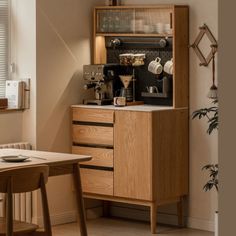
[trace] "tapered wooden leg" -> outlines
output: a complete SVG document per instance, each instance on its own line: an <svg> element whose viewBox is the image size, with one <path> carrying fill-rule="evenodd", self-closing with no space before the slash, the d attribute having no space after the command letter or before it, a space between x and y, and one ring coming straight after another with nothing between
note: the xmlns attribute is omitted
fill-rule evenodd
<svg viewBox="0 0 236 236"><path fill-rule="evenodd" d="M156 234L156 230L157 218L157 206L156 202L153 202L151 205L150 212L150 216L151 228L151 232L152 234Z"/></svg>
<svg viewBox="0 0 236 236"><path fill-rule="evenodd" d="M183 197L180 197L180 200L177 204L177 209L178 219L178 223L179 227L184 227L183 211Z"/></svg>
<svg viewBox="0 0 236 236"><path fill-rule="evenodd" d="M104 199L103 204L103 216L105 217L109 217L110 215L110 202L109 201L105 201Z"/></svg>
<svg viewBox="0 0 236 236"><path fill-rule="evenodd" d="M76 195L77 204L79 221L80 226L80 230L81 236L87 236L87 229L86 225L85 216L84 204L82 192L81 181L80 175L79 166L78 164L73 164L73 172L75 185Z"/></svg>

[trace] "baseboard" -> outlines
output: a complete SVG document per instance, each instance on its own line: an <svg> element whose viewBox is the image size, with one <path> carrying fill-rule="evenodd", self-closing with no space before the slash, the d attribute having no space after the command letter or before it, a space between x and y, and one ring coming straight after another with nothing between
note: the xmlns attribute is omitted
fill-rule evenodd
<svg viewBox="0 0 236 236"><path fill-rule="evenodd" d="M77 219L77 212L75 211L68 211L58 214L54 214L50 215L51 223L52 226L57 225L65 224L75 222ZM89 208L91 209L86 209L86 218L89 219L95 219L101 217L103 213L102 211L102 207L100 205L99 207ZM43 225L43 221L42 217L38 217L37 220L37 225L38 223L41 227Z"/></svg>
<svg viewBox="0 0 236 236"><path fill-rule="evenodd" d="M110 206L110 212L111 216L127 219L139 220L149 222L150 218L150 212L146 210L142 210L133 208L128 208L116 206ZM186 217L185 219L188 228L192 228L202 230L210 231L214 231L214 221L205 220L191 217ZM51 225L57 225L75 222L77 218L77 214L76 211L70 211L62 213L51 215ZM173 225L177 225L178 220L177 215L171 214L167 214L162 212L157 214L158 223ZM86 209L86 215L87 219L93 219L101 217L103 213L102 210L102 206ZM41 217L37 219L38 225L42 225L42 219Z"/></svg>
<svg viewBox="0 0 236 236"><path fill-rule="evenodd" d="M57 225L64 224L68 223L75 222L77 218L76 215L76 211L69 211L67 212L62 212L64 213L50 215L51 223L52 226ZM43 225L43 221L42 217L38 217L37 220L37 224L41 227Z"/></svg>
<svg viewBox="0 0 236 236"><path fill-rule="evenodd" d="M188 227L191 228L203 230L210 231L214 232L214 221L205 220L191 217L188 217Z"/></svg>
<svg viewBox="0 0 236 236"><path fill-rule="evenodd" d="M146 210L142 210L133 208L127 208L116 206L111 206L110 211L111 209L111 215L117 217L125 218L127 219L140 220L148 222L150 221L150 215L149 217L150 212ZM186 217L185 220L187 227L196 229L210 231L214 232L214 223L215 222L206 220L189 217ZM158 223L173 225L178 225L178 219L177 215L164 213L162 212L163 213L158 213L157 216Z"/></svg>

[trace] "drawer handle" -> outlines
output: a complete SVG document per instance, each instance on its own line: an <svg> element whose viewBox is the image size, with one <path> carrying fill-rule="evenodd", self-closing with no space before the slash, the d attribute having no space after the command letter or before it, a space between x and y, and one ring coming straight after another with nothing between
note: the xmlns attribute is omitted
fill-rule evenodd
<svg viewBox="0 0 236 236"><path fill-rule="evenodd" d="M73 146L86 147L98 148L113 149L113 146L111 145L95 144L89 144L77 143L73 142Z"/></svg>
<svg viewBox="0 0 236 236"><path fill-rule="evenodd" d="M110 171L114 171L114 168L112 167L108 167L98 166L88 165L80 164L80 168L89 169L97 170Z"/></svg>
<svg viewBox="0 0 236 236"><path fill-rule="evenodd" d="M94 122L80 121L73 121L72 124L77 125L93 126L97 126L108 127L113 127L113 124L112 123L108 123Z"/></svg>

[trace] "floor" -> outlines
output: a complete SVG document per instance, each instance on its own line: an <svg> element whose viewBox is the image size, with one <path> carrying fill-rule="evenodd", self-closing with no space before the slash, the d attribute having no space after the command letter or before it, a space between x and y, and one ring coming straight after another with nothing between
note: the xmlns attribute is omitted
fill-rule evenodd
<svg viewBox="0 0 236 236"><path fill-rule="evenodd" d="M87 223L89 236L145 236L152 235L150 232L149 224L140 222L123 220L121 219L100 218L95 220L89 220ZM163 226L158 226L158 232L163 236L167 235L168 236L212 236L215 235L211 232L188 229L181 229L173 227ZM78 232L79 228L75 222L71 224L67 224L53 227L53 235L58 236L78 236Z"/></svg>

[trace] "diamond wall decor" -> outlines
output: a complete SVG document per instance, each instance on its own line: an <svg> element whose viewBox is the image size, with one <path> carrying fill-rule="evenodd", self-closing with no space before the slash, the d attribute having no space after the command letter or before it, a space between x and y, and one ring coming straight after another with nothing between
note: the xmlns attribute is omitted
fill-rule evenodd
<svg viewBox="0 0 236 236"><path fill-rule="evenodd" d="M203 26L199 27L200 31L197 37L192 45L190 45L194 50L196 54L200 60L200 66L208 66L208 65L214 56L214 55L217 51L217 42L213 35L205 23ZM210 47L210 51L207 57L204 56L199 47L199 45L204 35L206 35L210 41L211 43Z"/></svg>

